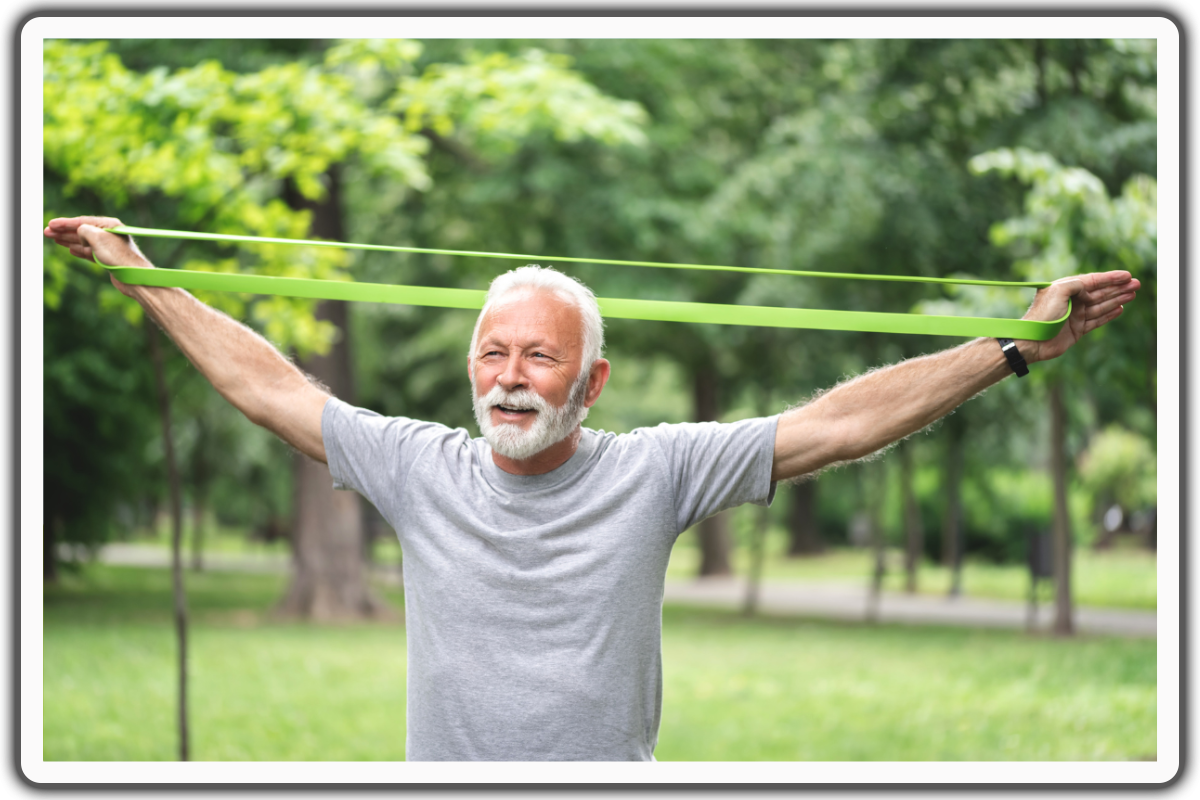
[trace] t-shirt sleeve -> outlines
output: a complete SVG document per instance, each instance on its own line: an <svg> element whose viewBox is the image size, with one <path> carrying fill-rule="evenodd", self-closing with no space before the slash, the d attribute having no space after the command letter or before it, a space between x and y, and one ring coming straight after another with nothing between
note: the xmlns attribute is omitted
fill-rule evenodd
<svg viewBox="0 0 1200 800"><path fill-rule="evenodd" d="M775 435L779 416L773 416L725 424L713 422L663 425L646 430L663 448L669 474L674 483L675 505L679 529L683 531L711 515L747 502L768 506L773 499L776 486L770 479L773 465Z"/></svg>
<svg viewBox="0 0 1200 800"><path fill-rule="evenodd" d="M322 433L327 461L335 489L353 489L377 505L376 498L386 494L394 496L399 492L408 473L424 446L447 433L445 426L399 417L385 417L369 410L352 406L332 397L325 405L322 415Z"/></svg>

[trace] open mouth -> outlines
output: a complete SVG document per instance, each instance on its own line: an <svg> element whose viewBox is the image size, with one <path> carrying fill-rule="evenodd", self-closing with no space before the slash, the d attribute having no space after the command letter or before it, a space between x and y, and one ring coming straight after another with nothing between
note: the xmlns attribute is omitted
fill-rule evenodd
<svg viewBox="0 0 1200 800"><path fill-rule="evenodd" d="M503 412L501 413L512 415L522 415L532 413L534 409L528 408L521 408L502 405L497 405L493 407Z"/></svg>

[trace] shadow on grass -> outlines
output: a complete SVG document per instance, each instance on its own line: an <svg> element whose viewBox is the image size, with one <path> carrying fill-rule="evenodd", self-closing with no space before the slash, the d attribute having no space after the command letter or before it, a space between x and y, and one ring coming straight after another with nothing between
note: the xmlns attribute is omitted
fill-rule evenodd
<svg viewBox="0 0 1200 800"><path fill-rule="evenodd" d="M63 576L59 583L46 585L43 592L43 609L45 624L86 622L90 624L170 623L173 617L173 599L170 569L89 564L76 573ZM280 620L272 612L285 593L288 575L206 570L185 573L184 581L190 620L201 624L243 627L265 624L293 625L310 623ZM402 590L386 586L375 586L398 611L404 607ZM368 621L361 624L403 626L402 613L396 620L389 622Z"/></svg>

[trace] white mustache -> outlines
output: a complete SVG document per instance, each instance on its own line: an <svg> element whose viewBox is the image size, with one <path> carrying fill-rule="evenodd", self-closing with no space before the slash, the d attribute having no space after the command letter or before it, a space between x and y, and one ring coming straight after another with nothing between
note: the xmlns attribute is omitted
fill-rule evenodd
<svg viewBox="0 0 1200 800"><path fill-rule="evenodd" d="M528 389L520 389L510 392L497 385L481 400L489 408L499 406L514 410L531 410L539 412L550 412L555 409L551 404L538 394Z"/></svg>

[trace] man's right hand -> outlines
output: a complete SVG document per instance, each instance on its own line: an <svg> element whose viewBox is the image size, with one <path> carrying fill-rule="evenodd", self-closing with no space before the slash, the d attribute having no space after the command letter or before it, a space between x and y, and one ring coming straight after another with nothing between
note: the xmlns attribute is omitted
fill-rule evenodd
<svg viewBox="0 0 1200 800"><path fill-rule="evenodd" d="M140 252L129 237L110 233L105 230L122 224L118 218L83 216L72 218L58 218L51 220L44 230L44 235L52 239L61 246L68 248L72 255L92 262L94 257L104 264L114 266L134 266L149 267L153 266ZM131 288L112 277L112 284L124 294L132 296Z"/></svg>

